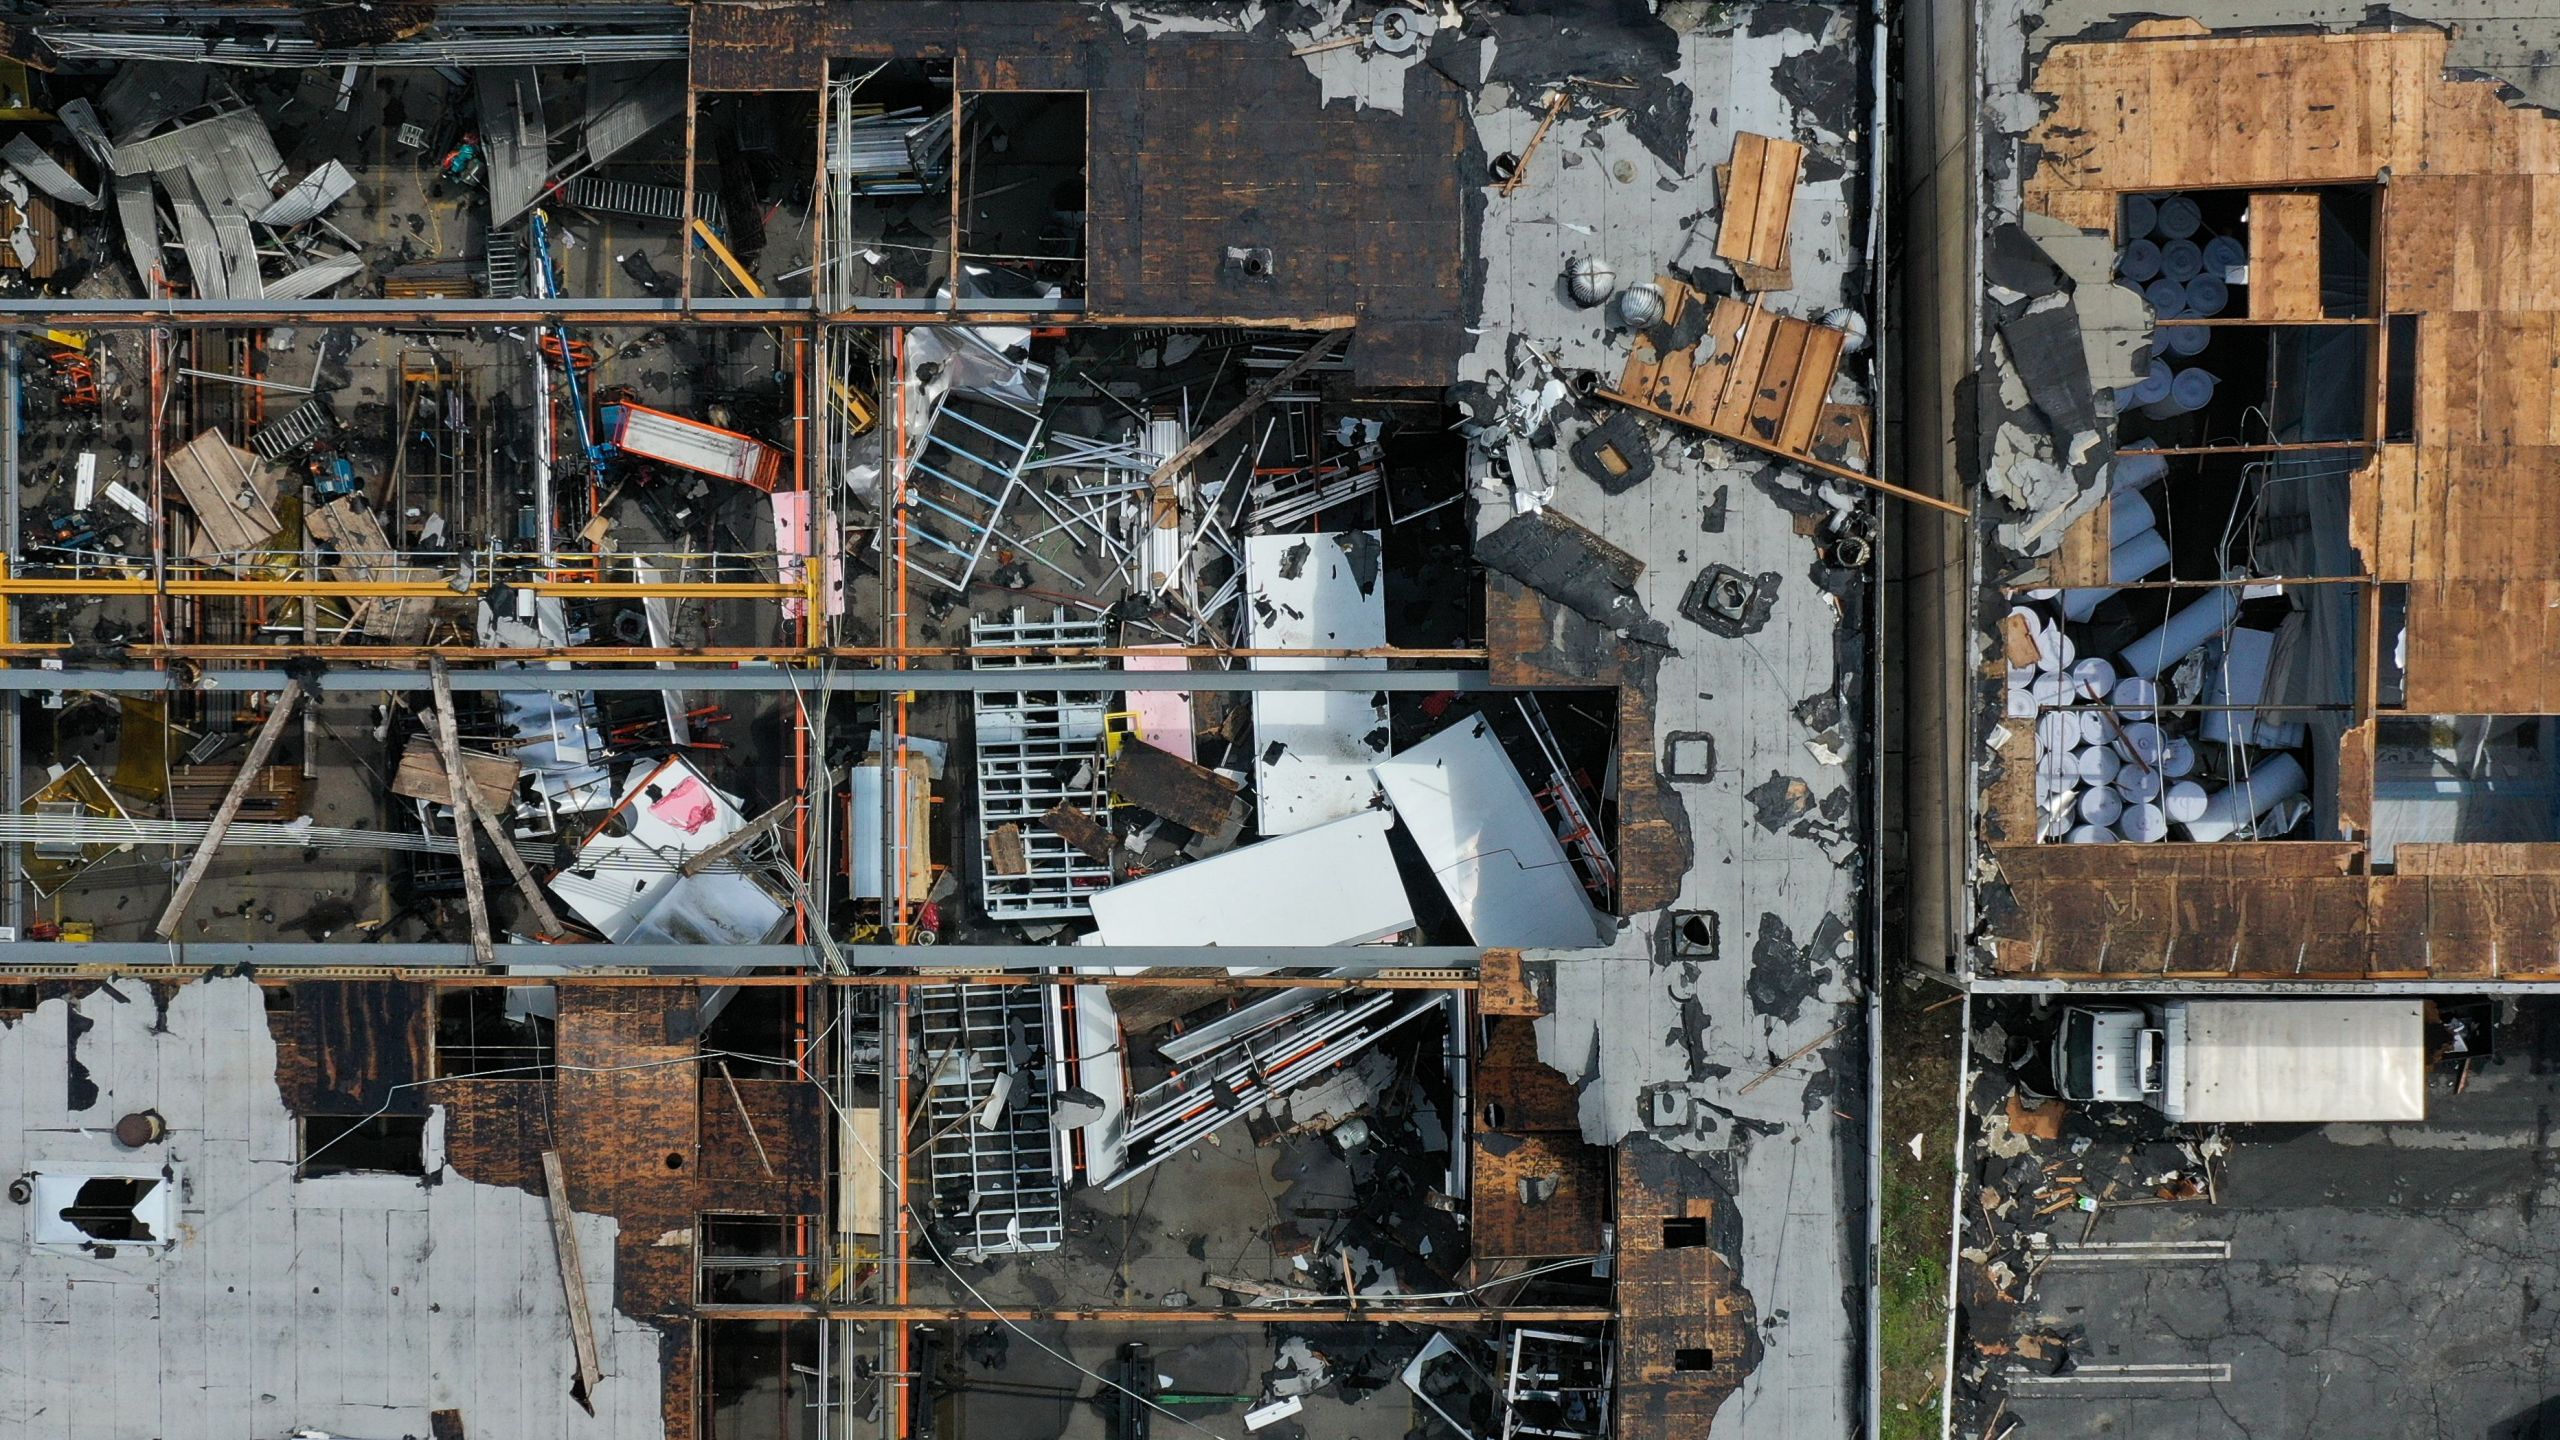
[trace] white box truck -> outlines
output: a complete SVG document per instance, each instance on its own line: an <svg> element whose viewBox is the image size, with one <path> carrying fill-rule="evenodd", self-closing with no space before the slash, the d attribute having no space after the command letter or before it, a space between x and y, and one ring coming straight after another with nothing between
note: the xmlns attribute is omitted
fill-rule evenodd
<svg viewBox="0 0 2560 1440"><path fill-rule="evenodd" d="M2064 1100L2148 1103L2172 1120L2185 1123L2374 1122L2423 1120L2426 1112L2425 1004L2417 999L2335 999L2163 1000L2131 1005L2072 1005L2064 1008L2054 1048L2054 1080Z"/></svg>

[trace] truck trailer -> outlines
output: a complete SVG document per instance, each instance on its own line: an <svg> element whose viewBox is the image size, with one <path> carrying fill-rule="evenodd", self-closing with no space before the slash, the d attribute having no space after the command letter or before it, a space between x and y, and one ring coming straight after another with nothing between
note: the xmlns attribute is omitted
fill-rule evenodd
<svg viewBox="0 0 2560 1440"><path fill-rule="evenodd" d="M2338 999L2160 1000L2131 1005L2073 1005L2064 1008L2054 1050L2054 1080L2064 1100L2147 1103L2181 1123L2380 1122L2424 1120L2426 1112L2425 1011L2420 999Z"/></svg>

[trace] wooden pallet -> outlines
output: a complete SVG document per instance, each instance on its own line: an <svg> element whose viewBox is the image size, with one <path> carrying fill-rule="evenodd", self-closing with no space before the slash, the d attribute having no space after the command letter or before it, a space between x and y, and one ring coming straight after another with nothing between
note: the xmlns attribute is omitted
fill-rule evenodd
<svg viewBox="0 0 2560 1440"><path fill-rule="evenodd" d="M211 820L240 771L237 763L182 766L171 774L166 806L168 818L178 820ZM303 815L306 783L297 765L272 765L261 768L237 815L239 819L261 821L290 821Z"/></svg>

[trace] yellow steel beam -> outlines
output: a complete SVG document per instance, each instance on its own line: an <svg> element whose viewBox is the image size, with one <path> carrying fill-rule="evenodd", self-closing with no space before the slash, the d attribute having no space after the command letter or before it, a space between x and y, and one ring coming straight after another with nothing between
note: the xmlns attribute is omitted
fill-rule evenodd
<svg viewBox="0 0 2560 1440"><path fill-rule="evenodd" d="M690 221L690 228L696 238L748 297L761 299L765 297L765 293L746 268L704 221L697 217Z"/></svg>

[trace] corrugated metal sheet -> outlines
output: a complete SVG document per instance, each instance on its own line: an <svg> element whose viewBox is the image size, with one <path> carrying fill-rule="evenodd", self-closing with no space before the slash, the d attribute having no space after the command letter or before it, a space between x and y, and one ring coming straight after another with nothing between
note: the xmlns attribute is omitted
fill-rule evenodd
<svg viewBox="0 0 2560 1440"><path fill-rule="evenodd" d="M626 66L596 67L590 71L582 143L586 167L600 165L684 113L685 83L682 64L662 64L648 67Z"/></svg>
<svg viewBox="0 0 2560 1440"><path fill-rule="evenodd" d="M110 184L123 238L138 279L146 293L151 293L152 276L161 266L161 235L151 181L148 176L119 174L110 177Z"/></svg>
<svg viewBox="0 0 2560 1440"><path fill-rule="evenodd" d="M187 170L182 167L159 173L159 182L169 195L197 299L229 299L228 272L223 262L221 240Z"/></svg>
<svg viewBox="0 0 2560 1440"><path fill-rule="evenodd" d="M264 284L265 299L309 298L320 295L360 273L365 266L361 256L350 254L320 261L302 267Z"/></svg>
<svg viewBox="0 0 2560 1440"><path fill-rule="evenodd" d="M84 186L48 154L28 135L20 133L0 147L0 161L51 198L88 209L101 208L104 202L100 195Z"/></svg>
<svg viewBox="0 0 2560 1440"><path fill-rule="evenodd" d="M496 66L475 71L493 223L508 224L533 205L549 172L548 137L537 70L530 66Z"/></svg>
<svg viewBox="0 0 2560 1440"><path fill-rule="evenodd" d="M332 159L303 178L253 217L261 224L282 227L297 225L312 219L353 192L356 184L355 177L342 162Z"/></svg>
<svg viewBox="0 0 2560 1440"><path fill-rule="evenodd" d="M262 211L275 199L274 188L287 171L263 119L253 110L239 108L143 141L117 146L114 167L116 174L153 173L163 175L182 168L193 176L201 201L210 209L230 209L246 215Z"/></svg>

